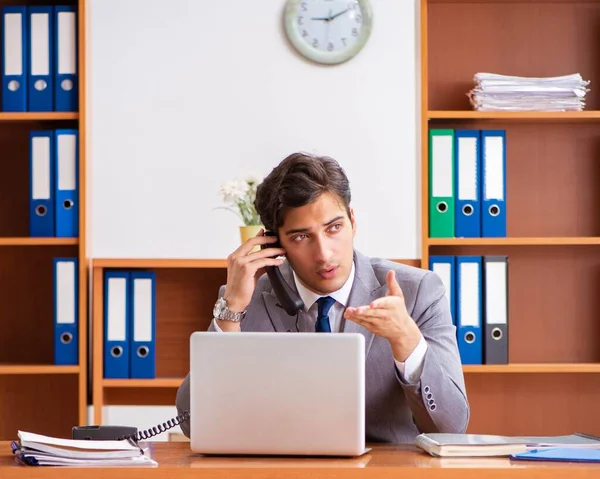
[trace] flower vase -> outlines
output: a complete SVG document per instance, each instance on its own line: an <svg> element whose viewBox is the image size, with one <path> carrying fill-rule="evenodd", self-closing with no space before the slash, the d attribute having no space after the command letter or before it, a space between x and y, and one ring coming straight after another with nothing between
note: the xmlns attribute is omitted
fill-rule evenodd
<svg viewBox="0 0 600 479"><path fill-rule="evenodd" d="M249 225L247 226L239 226L240 230L241 242L244 243L249 239L257 235L260 230L265 228L261 225ZM256 246L250 252L260 251L260 246Z"/></svg>

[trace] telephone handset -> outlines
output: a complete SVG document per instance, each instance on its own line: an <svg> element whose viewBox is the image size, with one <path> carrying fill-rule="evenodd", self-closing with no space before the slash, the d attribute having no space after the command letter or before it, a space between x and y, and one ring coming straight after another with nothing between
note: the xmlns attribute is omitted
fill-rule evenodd
<svg viewBox="0 0 600 479"><path fill-rule="evenodd" d="M280 304L287 313L291 316L295 315L304 308L304 304L302 300L298 295L284 280L280 270L275 266L267 266L265 268L275 294ZM279 241L278 242L261 245L261 249L264 249L272 247L281 248ZM276 236L274 232L266 231L264 236Z"/></svg>

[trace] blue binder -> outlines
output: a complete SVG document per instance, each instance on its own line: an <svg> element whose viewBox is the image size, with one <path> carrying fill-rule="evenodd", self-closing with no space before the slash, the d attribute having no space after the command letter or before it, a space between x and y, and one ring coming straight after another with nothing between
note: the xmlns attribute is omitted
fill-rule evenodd
<svg viewBox="0 0 600 479"><path fill-rule="evenodd" d="M155 291L156 278L154 272L140 272L136 271L131 273L130 302L131 311L130 358L131 378L155 378L156 374L156 324Z"/></svg>
<svg viewBox="0 0 600 479"><path fill-rule="evenodd" d="M54 40L54 10L52 6L30 6L28 10L28 44L29 48L28 55L29 61L28 96L28 111L54 111L54 88L53 83L54 79L53 66L54 68L53 56L54 50L53 46Z"/></svg>
<svg viewBox="0 0 600 479"><path fill-rule="evenodd" d="M28 68L27 55L28 51L27 38L27 8L23 6L4 6L2 12L2 110L6 112L22 112L27 111L27 84Z"/></svg>
<svg viewBox="0 0 600 479"><path fill-rule="evenodd" d="M55 208L53 190L54 192L54 170L55 166L54 153L54 131L31 131L29 143L30 169L30 202L29 213L30 217L29 228L31 237L55 237Z"/></svg>
<svg viewBox="0 0 600 479"><path fill-rule="evenodd" d="M462 364L483 364L482 288L482 256L458 256L456 260L456 289L457 293L456 302L457 341Z"/></svg>
<svg viewBox="0 0 600 479"><path fill-rule="evenodd" d="M130 317L129 296L128 292L131 279L130 273L126 272L107 271L104 275L104 343L103 356L104 378L130 378L130 358L129 345Z"/></svg>
<svg viewBox="0 0 600 479"><path fill-rule="evenodd" d="M482 148L481 152L482 164L482 198L483 202L482 213L482 237L507 237L506 220L506 134L504 130L482 130L481 135Z"/></svg>
<svg viewBox="0 0 600 479"><path fill-rule="evenodd" d="M55 199L56 237L78 237L79 233L79 156L78 131L74 129L56 129L55 134L55 184L54 193Z"/></svg>
<svg viewBox="0 0 600 479"><path fill-rule="evenodd" d="M79 363L78 356L79 350L78 345L79 341L78 334L78 260L74 258L54 258L54 265L54 361L56 365L75 365Z"/></svg>
<svg viewBox="0 0 600 479"><path fill-rule="evenodd" d="M434 256L429 256L429 269L437 274L440 278L445 287L451 315L452 316L453 324L456 324L456 318L455 303L456 293L455 284L456 258L453 256Z"/></svg>
<svg viewBox="0 0 600 479"><path fill-rule="evenodd" d="M55 95L55 111L78 111L78 55L77 40L78 36L77 15L76 7L72 6L55 6L54 10L55 26L54 24L55 43L54 41L55 51L54 57L55 65L54 69L55 79L54 85Z"/></svg>
<svg viewBox="0 0 600 479"><path fill-rule="evenodd" d="M481 237L480 167L480 150L481 136L479 130L455 130L455 185L456 196L455 217L455 237Z"/></svg>

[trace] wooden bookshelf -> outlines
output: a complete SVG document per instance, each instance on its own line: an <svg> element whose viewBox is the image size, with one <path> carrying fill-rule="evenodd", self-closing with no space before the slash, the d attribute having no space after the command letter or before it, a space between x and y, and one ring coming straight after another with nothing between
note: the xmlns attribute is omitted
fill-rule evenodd
<svg viewBox="0 0 600 479"><path fill-rule="evenodd" d="M80 115L76 112L0 112L0 122L19 122L42 121L78 120ZM0 3L0 5L8 5L10 2L5 1ZM69 2L65 2L62 4L66 4Z"/></svg>
<svg viewBox="0 0 600 479"><path fill-rule="evenodd" d="M78 75L80 112L0 112L0 141L3 159L0 164L0 302L2 309L0 316L0 440L14 440L19 429L70 438L72 426L87 423L87 276L85 242L85 177L85 41L84 20L85 0L50 1L47 5L72 5L78 7ZM30 194L29 131L57 128L75 128L79 130L79 216L81 234L79 238L36 238L29 235L29 200ZM54 364L54 340L53 261L54 257L76 257L79 261L79 322L78 327L79 364L72 366L58 366ZM0 7L11 5L40 5L39 0L24 0L20 3L10 0L0 0Z"/></svg>
<svg viewBox="0 0 600 479"><path fill-rule="evenodd" d="M60 366L43 364L35 365L4 364L3 364L0 364L0 375L10 375L55 374L78 374L80 371L80 366Z"/></svg>
<svg viewBox="0 0 600 479"><path fill-rule="evenodd" d="M443 119L460 120L533 120L537 121L548 120L570 121L575 120L581 121L600 120L600 111L559 112L532 112L528 111L520 112L512 112L496 111L492 112L474 111L462 111L428 110L425 114L429 120Z"/></svg>
<svg viewBox="0 0 600 479"><path fill-rule="evenodd" d="M600 3L583 0L522 0L421 0L421 157L422 267L428 268L430 255L509 255L509 365L463 365L471 414L468 432L515 435L550 435L583 431L600 435L600 417L588 412L594 410L600 393L600 188L600 138L597 122L600 118L600 65L596 49ZM506 129L507 238L428 238L429 157L428 135L431 128ZM591 83L583 112L473 112L466 96L478 71L521 76L555 76L578 72Z"/></svg>

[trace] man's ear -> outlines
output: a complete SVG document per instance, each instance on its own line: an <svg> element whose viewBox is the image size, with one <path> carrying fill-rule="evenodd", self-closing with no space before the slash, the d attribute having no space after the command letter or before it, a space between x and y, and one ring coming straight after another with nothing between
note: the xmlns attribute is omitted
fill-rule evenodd
<svg viewBox="0 0 600 479"><path fill-rule="evenodd" d="M355 236L356 232L356 222L353 208L351 208L349 209L350 213L350 219L352 226L353 236Z"/></svg>

